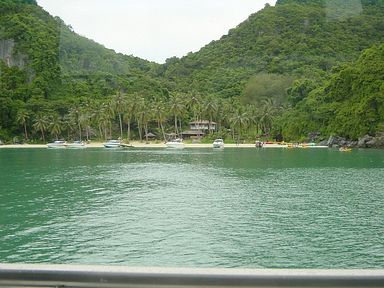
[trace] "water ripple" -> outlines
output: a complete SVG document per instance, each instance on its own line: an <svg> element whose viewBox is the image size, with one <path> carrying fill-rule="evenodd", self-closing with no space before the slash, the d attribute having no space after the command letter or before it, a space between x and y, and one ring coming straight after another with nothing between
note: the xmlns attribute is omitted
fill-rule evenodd
<svg viewBox="0 0 384 288"><path fill-rule="evenodd" d="M23 162L23 168L16 166L10 170L30 171L23 177L17 177L2 170L4 191L0 196L0 239L2 246L0 257L1 262L33 262L101 264L121 264L135 266L172 266L277 268L383 268L384 250L384 192L382 159L378 156L356 154L356 162L329 151L318 152L308 161L309 152L249 150L226 150L216 154L212 150L184 151L156 150L109 151L91 150L67 154L38 152L36 158L46 157L50 168L42 166L40 170ZM32 163L38 161L30 155Z"/></svg>

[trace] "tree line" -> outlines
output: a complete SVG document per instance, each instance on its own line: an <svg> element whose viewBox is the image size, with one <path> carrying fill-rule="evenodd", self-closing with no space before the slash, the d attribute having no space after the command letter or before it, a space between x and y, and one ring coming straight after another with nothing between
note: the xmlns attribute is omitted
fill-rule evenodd
<svg viewBox="0 0 384 288"><path fill-rule="evenodd" d="M105 101L88 101L71 107L63 114L53 110L47 110L34 113L24 108L17 110L16 119L19 127L19 131L23 133L23 141L32 142L45 142L51 140L65 139L82 140L105 140L119 137L128 142L132 140L148 141L148 132L156 133L158 140L167 141L166 133L180 135L184 130L188 130L189 122L194 121L207 120L211 123L215 122L218 129L207 134L208 139L219 137L232 141L254 141L256 137L266 136L273 132L274 119L280 114L283 107L278 107L274 101L265 100L258 104L244 105L237 99L221 99L210 96L204 96L196 92L186 94L180 93L171 93L166 97L157 97L150 99L143 97L138 93L128 94L119 91ZM16 141L22 141L18 137Z"/></svg>

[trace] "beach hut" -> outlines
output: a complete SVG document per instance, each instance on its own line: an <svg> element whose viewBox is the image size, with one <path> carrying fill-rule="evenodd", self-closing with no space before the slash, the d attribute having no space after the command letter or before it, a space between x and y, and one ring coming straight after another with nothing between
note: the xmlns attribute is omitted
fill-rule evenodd
<svg viewBox="0 0 384 288"><path fill-rule="evenodd" d="M146 134L145 133L144 137L152 140L152 139L156 138L156 135L150 132Z"/></svg>

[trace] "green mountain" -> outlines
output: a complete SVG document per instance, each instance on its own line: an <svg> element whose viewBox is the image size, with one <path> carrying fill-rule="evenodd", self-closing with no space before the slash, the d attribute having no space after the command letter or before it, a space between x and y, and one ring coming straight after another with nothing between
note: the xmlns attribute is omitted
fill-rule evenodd
<svg viewBox="0 0 384 288"><path fill-rule="evenodd" d="M364 51L357 61L339 66L334 71L323 84L315 89L305 98L296 105L293 110L286 112L280 120L283 134L289 139L298 139L303 136L315 132L319 132L319 135L336 135L344 137L348 139L357 139L364 135L374 135L384 132L384 45L373 47Z"/></svg>
<svg viewBox="0 0 384 288"><path fill-rule="evenodd" d="M384 40L384 6L383 1L351 1L309 1L279 0L275 8L268 5L262 10L252 15L246 20L220 39L209 44L196 53L191 53L180 59L170 58L162 68L162 75L175 83L179 89L187 91L192 89L206 93L214 93L222 97L233 97L245 94L248 82L260 73L290 75L296 78L304 77L316 79L322 78L336 65L356 59L361 51ZM324 5L332 2L334 5Z"/></svg>
<svg viewBox="0 0 384 288"><path fill-rule="evenodd" d="M21 109L27 109L32 115L45 110L59 110L61 114L67 111L71 105L97 98L103 99L107 96L115 94L117 90L141 91L145 90L147 94L162 93L161 86L150 74L159 65L136 57L119 54L73 32L70 26L65 25L61 19L52 17L32 0L0 0L0 61L0 124L0 129L5 135L15 133L19 130L16 120L17 111Z"/></svg>

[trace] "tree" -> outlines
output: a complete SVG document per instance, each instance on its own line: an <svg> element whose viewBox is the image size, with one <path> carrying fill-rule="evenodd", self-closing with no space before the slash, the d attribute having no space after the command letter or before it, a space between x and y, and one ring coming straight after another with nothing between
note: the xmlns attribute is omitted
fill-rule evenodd
<svg viewBox="0 0 384 288"><path fill-rule="evenodd" d="M59 140L59 134L61 133L62 129L62 121L59 116L58 114L54 114L49 118L49 122L48 127L53 135L55 135L55 139L58 140Z"/></svg>
<svg viewBox="0 0 384 288"><path fill-rule="evenodd" d="M260 110L259 111L261 115L260 117L260 121L263 133L269 133L272 129L273 122L275 115L276 111L276 103L271 99L267 99L262 102L262 105Z"/></svg>
<svg viewBox="0 0 384 288"><path fill-rule="evenodd" d="M19 110L17 114L17 120L19 124L23 125L24 129L24 137L26 141L28 141L27 124L28 118L29 120L30 114L26 111L28 110L23 109L21 110Z"/></svg>
<svg viewBox="0 0 384 288"><path fill-rule="evenodd" d="M281 104L287 102L287 95L286 90L291 86L293 78L290 76L271 74L260 73L256 76L250 79L247 84L244 94L242 98L243 103L248 104L255 104L260 105L264 101L268 99L273 99L277 103Z"/></svg>
<svg viewBox="0 0 384 288"><path fill-rule="evenodd" d="M240 110L237 110L230 119L231 126L235 129L237 128L237 143L240 143L241 135L242 130L248 125L249 121L249 117L247 113Z"/></svg>
<svg viewBox="0 0 384 288"><path fill-rule="evenodd" d="M288 99L288 101L293 105L291 106L296 106L296 104L308 96L310 92L316 88L316 85L314 81L310 79L303 79L299 80L295 80L290 88L287 89Z"/></svg>
<svg viewBox="0 0 384 288"><path fill-rule="evenodd" d="M177 135L179 135L178 124L178 117L181 116L184 111L185 105L184 100L182 94L176 93L172 95L171 94L169 101L169 108L174 117L174 121L175 133Z"/></svg>
<svg viewBox="0 0 384 288"><path fill-rule="evenodd" d="M111 104L113 108L112 109L117 113L119 120L120 135L120 139L123 139L123 133L122 120L122 116L125 108L126 100L126 96L119 91L118 91L115 96L114 96Z"/></svg>
<svg viewBox="0 0 384 288"><path fill-rule="evenodd" d="M206 98L203 105L204 105L204 111L206 115L207 115L209 119L209 123L208 128L209 133L213 133L212 132L210 128L213 121L213 115L215 115L218 109L216 101L212 96Z"/></svg>
<svg viewBox="0 0 384 288"><path fill-rule="evenodd" d="M165 135L164 126L165 121L166 123L167 115L167 111L164 102L161 100L159 100L155 105L156 109L154 109L154 115L157 122L161 129L162 135L165 143L167 140Z"/></svg>
<svg viewBox="0 0 384 288"><path fill-rule="evenodd" d="M80 119L81 115L81 111L80 107L72 107L69 111L68 116L69 120L76 126L77 126L79 135L79 139L81 142L82 138L82 128Z"/></svg>
<svg viewBox="0 0 384 288"><path fill-rule="evenodd" d="M49 124L49 120L46 116L41 113L39 113L34 120L33 128L36 130L39 130L41 133L42 139L44 143L45 141L45 137L44 133L47 128Z"/></svg>
<svg viewBox="0 0 384 288"><path fill-rule="evenodd" d="M140 96L136 93L128 97L127 95L127 98L125 102L124 116L124 120L127 124L127 140L129 143L131 136L131 126L132 118L134 117L135 113L136 106L136 102L139 101Z"/></svg>
<svg viewBox="0 0 384 288"><path fill-rule="evenodd" d="M193 115L193 120L196 121L201 120L202 101L201 96L197 91L191 91L193 92L189 95L189 98L187 102L187 107L192 111Z"/></svg>
<svg viewBox="0 0 384 288"><path fill-rule="evenodd" d="M145 120L146 114L148 107L146 107L145 99L142 97L138 97L140 98L136 99L137 101L135 104L135 117L136 119L139 136L140 141L142 141L142 127Z"/></svg>

